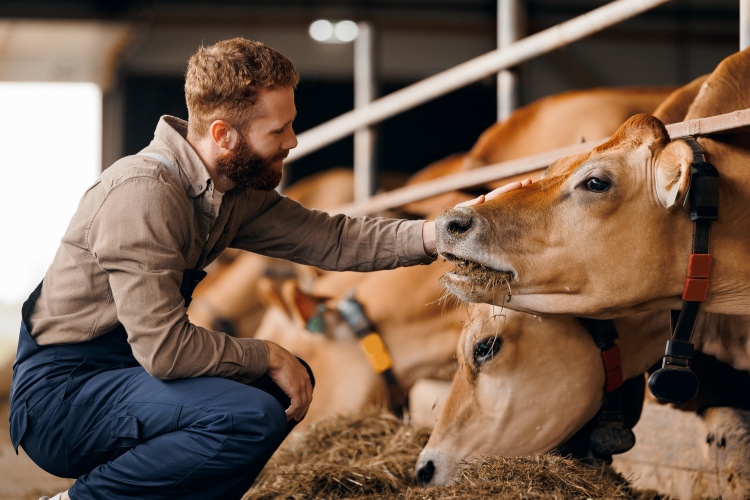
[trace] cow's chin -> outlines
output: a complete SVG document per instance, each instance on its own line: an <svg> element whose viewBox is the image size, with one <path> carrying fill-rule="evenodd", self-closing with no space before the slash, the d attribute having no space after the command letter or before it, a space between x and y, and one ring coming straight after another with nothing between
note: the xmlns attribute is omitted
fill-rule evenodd
<svg viewBox="0 0 750 500"><path fill-rule="evenodd" d="M454 270L445 274L440 280L448 290L462 301L471 302L482 302L500 305L505 303L510 293L509 283L514 275L511 271L499 271L471 261L446 257L449 262L455 266Z"/></svg>

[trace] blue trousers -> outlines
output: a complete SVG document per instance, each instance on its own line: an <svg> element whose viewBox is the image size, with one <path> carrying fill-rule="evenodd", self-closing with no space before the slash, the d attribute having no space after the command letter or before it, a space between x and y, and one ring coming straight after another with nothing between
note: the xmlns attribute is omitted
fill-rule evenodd
<svg viewBox="0 0 750 500"><path fill-rule="evenodd" d="M240 498L296 422L287 423L284 411L290 400L266 375L250 386L220 377L203 377L166 381L153 378L136 361L128 345L125 331L121 328L88 342L68 345L39 346L28 333L27 324L22 321L11 394L10 430L13 447L21 445L35 463L53 475L78 479L69 491L72 500L138 497L142 499L181 498L189 499Z"/></svg>

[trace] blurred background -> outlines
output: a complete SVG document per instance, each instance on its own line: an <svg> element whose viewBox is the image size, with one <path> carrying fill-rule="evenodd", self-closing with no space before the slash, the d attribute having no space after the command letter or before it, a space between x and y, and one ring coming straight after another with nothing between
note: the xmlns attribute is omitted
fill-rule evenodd
<svg viewBox="0 0 750 500"><path fill-rule="evenodd" d="M181 85L187 60L198 47L236 36L263 41L293 60L302 78L296 94L298 116L294 127L299 134L354 108L355 48L363 26L369 31L370 99L384 96L498 48L504 0L125 0L1 0L0 5L0 160L6 184L2 202L2 228L0 296L0 350L10 351L15 347L21 303L42 278L82 193L107 166L122 156L135 153L149 142L158 119L163 113L188 118ZM725 57L739 49L740 7L739 0L674 0L634 18L510 69L515 82L512 106L520 106L541 97L573 89L628 85L681 85L712 70ZM470 148L482 132L498 119L498 77L492 75L386 120L372 128L376 138L372 161L379 178L403 178L432 162ZM512 27L515 39L532 35L608 3L594 0L514 0ZM354 140L350 135L289 164L286 174L287 183L328 168L353 166ZM376 181L373 190L381 189L387 184Z"/></svg>

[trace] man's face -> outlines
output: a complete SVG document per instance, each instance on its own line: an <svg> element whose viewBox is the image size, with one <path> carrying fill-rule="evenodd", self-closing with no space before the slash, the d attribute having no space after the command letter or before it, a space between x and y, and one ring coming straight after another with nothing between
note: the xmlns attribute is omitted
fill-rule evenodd
<svg viewBox="0 0 750 500"><path fill-rule="evenodd" d="M297 140L291 125L297 113L294 103L294 89L286 87L280 87L264 91L260 96L254 110L255 114L246 130L238 130L239 138L234 148L217 159L218 172L234 182L236 186L268 191L275 189L281 181L283 173L283 162L290 150L297 146Z"/></svg>

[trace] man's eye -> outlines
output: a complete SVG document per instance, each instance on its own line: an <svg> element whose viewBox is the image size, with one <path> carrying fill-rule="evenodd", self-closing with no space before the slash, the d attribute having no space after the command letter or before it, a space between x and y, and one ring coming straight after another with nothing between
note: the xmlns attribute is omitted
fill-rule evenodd
<svg viewBox="0 0 750 500"><path fill-rule="evenodd" d="M474 346L473 358L476 366L478 367L487 361L492 359L500 350L502 343L502 337L496 336L488 337L477 342Z"/></svg>
<svg viewBox="0 0 750 500"><path fill-rule="evenodd" d="M593 177L588 179L584 183L585 187L590 191L597 192L602 192L607 191L610 187L610 182L597 178Z"/></svg>

